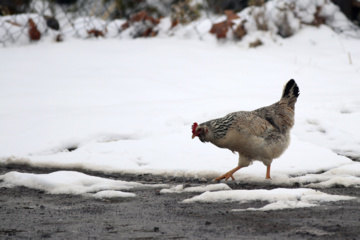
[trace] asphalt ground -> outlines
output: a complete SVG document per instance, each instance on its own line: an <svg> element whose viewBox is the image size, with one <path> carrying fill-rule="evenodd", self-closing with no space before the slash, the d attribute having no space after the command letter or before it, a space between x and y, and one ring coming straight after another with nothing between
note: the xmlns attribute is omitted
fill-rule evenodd
<svg viewBox="0 0 360 240"><path fill-rule="evenodd" d="M13 188L0 188L0 239L360 239L360 189L354 188L335 187L320 190L329 194L344 195L358 197L353 200L333 202L325 202L316 207L270 211L251 211L233 212L232 209L246 208L251 207L258 208L264 206L267 202L255 201L247 203L232 202L184 204L180 202L200 193L160 194L159 189L140 189L132 191L138 195L134 198L124 198L101 200L79 195L68 195L64 194L56 195L48 194L42 191L21 187ZM86 174L128 181L136 181L144 183L186 184L192 186L211 183L200 179L167 177L150 175L112 174L92 172ZM1 165L0 174L12 171L39 173L48 173L60 169L51 169L35 168L24 165ZM229 181L228 185L234 189L270 189L279 188L269 183L258 185Z"/></svg>

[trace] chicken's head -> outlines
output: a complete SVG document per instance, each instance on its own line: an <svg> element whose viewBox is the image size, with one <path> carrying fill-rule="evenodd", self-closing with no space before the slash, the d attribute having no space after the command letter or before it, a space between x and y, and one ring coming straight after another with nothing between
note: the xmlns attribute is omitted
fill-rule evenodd
<svg viewBox="0 0 360 240"><path fill-rule="evenodd" d="M202 139L201 136L205 135L208 131L208 129L203 127L204 126L200 126L195 122L192 126L192 138L195 138L197 136L201 139Z"/></svg>

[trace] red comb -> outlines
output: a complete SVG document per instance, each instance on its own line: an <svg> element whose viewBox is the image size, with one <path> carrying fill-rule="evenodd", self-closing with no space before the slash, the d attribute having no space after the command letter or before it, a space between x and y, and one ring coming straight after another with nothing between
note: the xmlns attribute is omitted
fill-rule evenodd
<svg viewBox="0 0 360 240"><path fill-rule="evenodd" d="M196 122L194 124L193 122L192 129L193 134L194 133L198 125Z"/></svg>

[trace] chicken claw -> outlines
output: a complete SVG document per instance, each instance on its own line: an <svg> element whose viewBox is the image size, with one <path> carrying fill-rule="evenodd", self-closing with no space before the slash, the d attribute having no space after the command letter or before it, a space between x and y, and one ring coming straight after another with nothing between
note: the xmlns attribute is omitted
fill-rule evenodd
<svg viewBox="0 0 360 240"><path fill-rule="evenodd" d="M235 179L233 176L233 174L241 168L241 166L240 168L239 166L235 168L221 176L213 180L215 181L219 181L223 179L228 180L231 176L232 180L236 180Z"/></svg>

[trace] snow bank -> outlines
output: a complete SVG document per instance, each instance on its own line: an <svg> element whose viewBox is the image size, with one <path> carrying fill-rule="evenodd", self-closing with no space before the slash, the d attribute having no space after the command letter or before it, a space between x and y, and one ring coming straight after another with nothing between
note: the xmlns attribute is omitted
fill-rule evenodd
<svg viewBox="0 0 360 240"><path fill-rule="evenodd" d="M355 198L353 197L344 196L338 195L332 195L309 189L286 189L278 188L280 189L266 190L233 190L229 191L207 192L182 201L184 203L207 202L207 203L216 202L226 202L233 201L242 203L254 201L265 201L270 203L261 208L255 209L257 208L237 209L232 211L238 211L259 210L263 211L295 208L314 207L324 202L350 200Z"/></svg>

